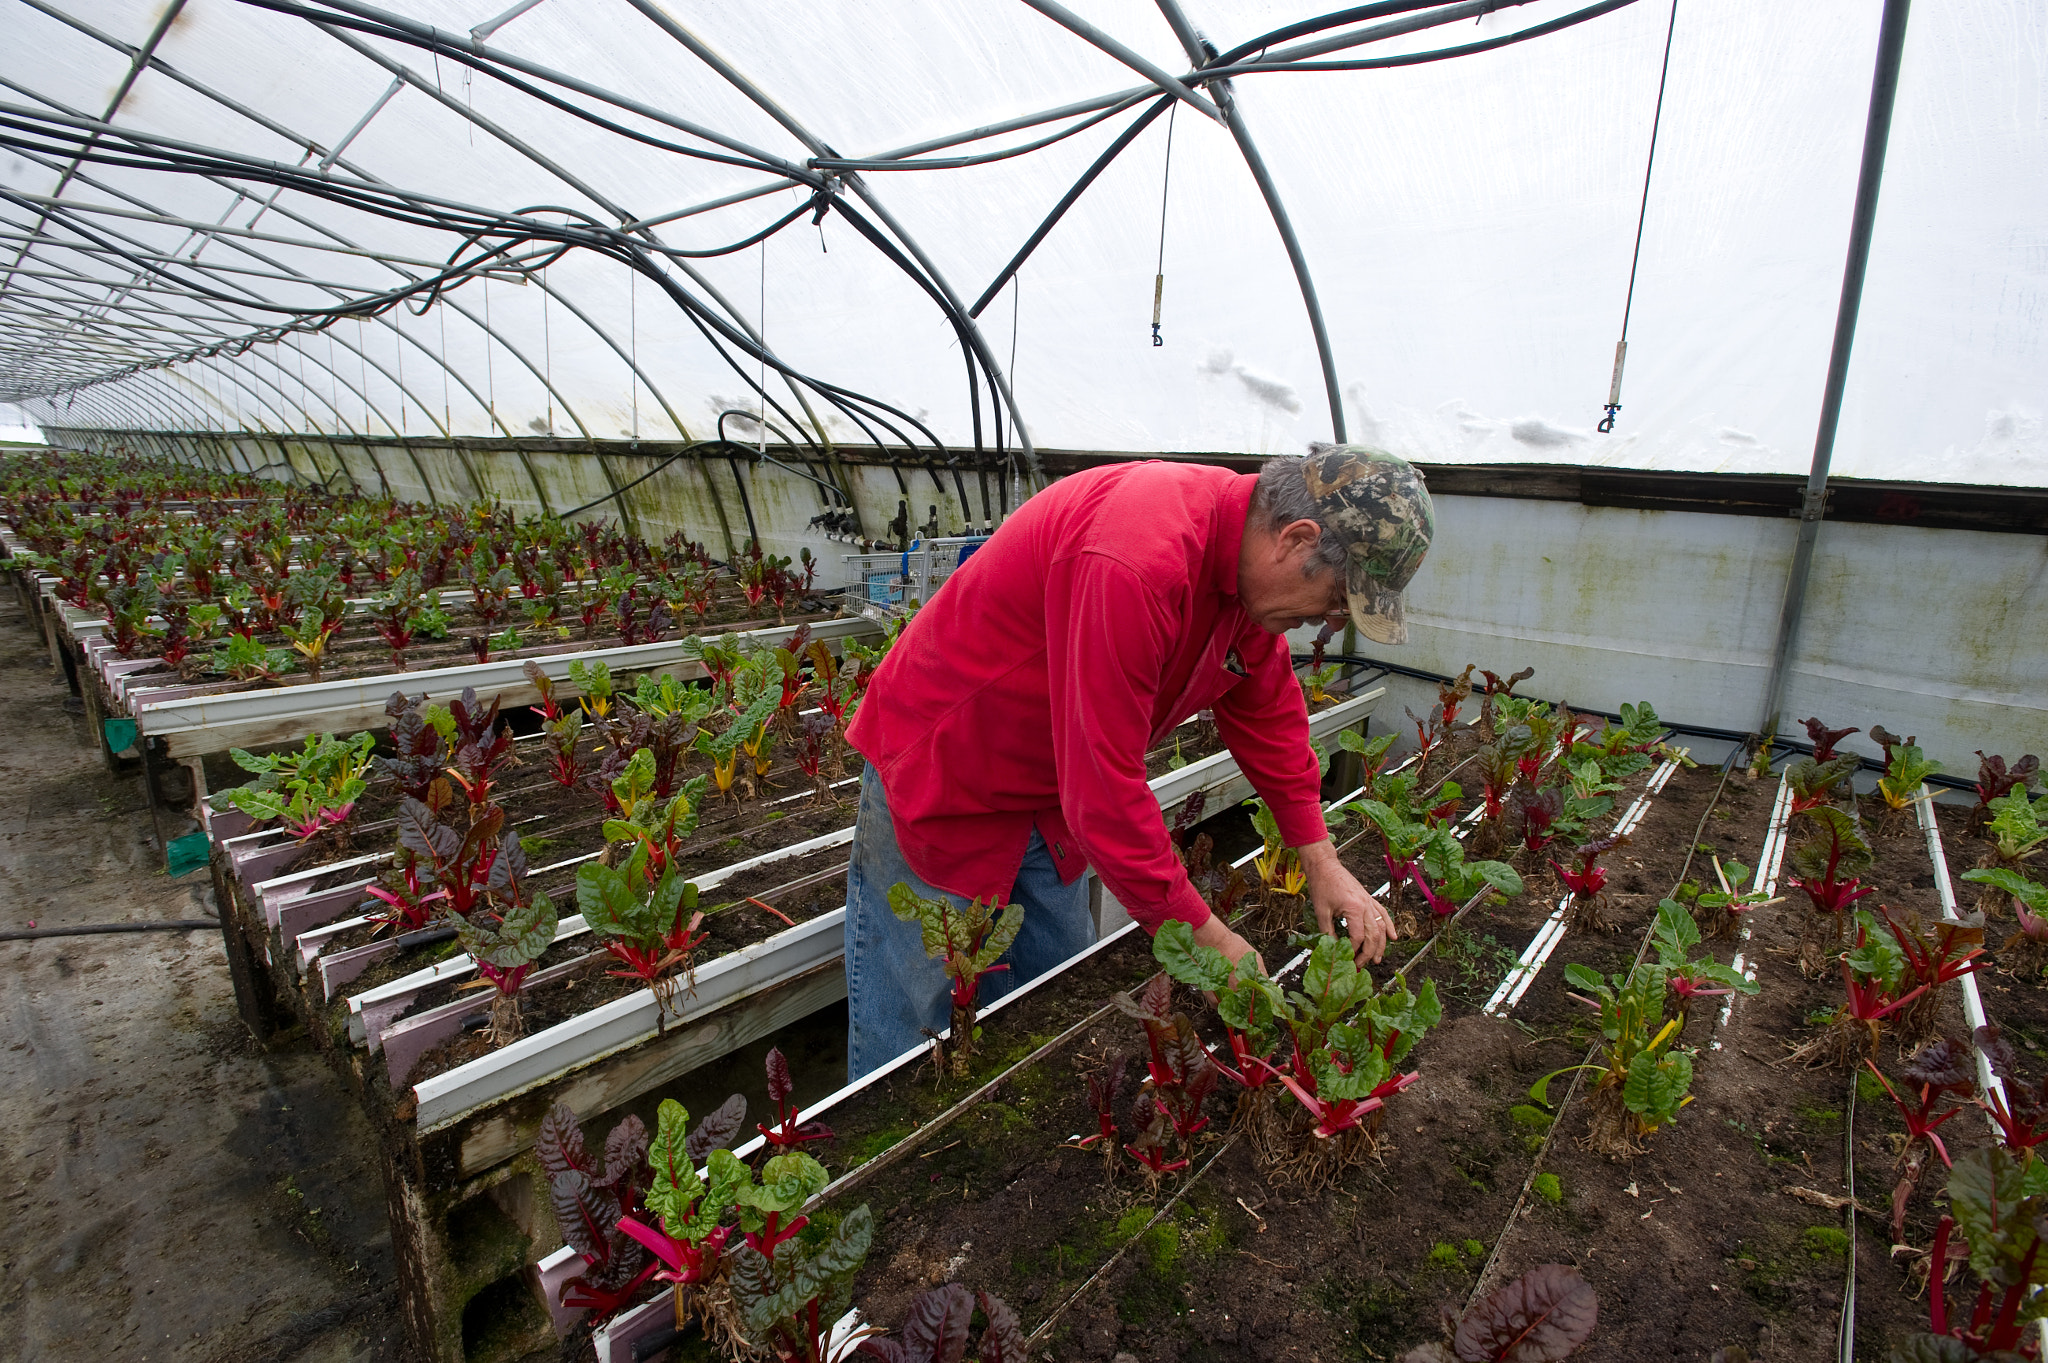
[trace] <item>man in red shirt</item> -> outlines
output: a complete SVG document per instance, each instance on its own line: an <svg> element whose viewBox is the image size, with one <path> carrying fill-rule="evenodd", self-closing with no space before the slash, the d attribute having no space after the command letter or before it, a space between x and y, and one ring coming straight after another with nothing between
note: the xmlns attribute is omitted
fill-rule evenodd
<svg viewBox="0 0 2048 1363"><path fill-rule="evenodd" d="M1298 853L1321 930L1343 921L1361 961L1380 959L1392 920L1339 861L1319 804L1319 771L1284 632L1347 617L1379 644L1404 642L1401 596L1434 534L1433 508L1421 478L1404 460L1362 447L1313 447L1310 457L1273 457L1256 476L1203 465L1149 461L1111 465L1068 477L1030 499L955 573L911 621L876 674L847 736L866 761L848 879L849 1077L859 1079L945 1025L949 1010L944 969L924 953L919 925L895 918L887 894L899 882L928 897L998 898L1025 906L1024 926L1006 956L1010 970L983 978L982 999L991 1000L1066 960L1094 940L1082 872L1089 867L1148 933L1174 917L1234 961L1252 948L1207 907L1181 867L1146 779L1145 755L1189 715L1212 708L1222 738Z"/></svg>

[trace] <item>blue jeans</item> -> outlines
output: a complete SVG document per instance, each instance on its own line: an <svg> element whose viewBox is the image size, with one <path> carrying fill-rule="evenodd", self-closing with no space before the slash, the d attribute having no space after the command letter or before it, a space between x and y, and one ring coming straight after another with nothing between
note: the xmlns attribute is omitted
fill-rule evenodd
<svg viewBox="0 0 2048 1363"><path fill-rule="evenodd" d="M863 776L847 882L846 971L849 994L848 1079L853 1082L909 1050L926 1046L926 1031L937 1033L950 1023L950 988L942 963L925 954L920 924L899 920L889 907L889 890L904 882L921 896L968 902L929 885L911 870L898 845L882 782L871 765ZM977 997L984 1006L1064 962L1094 943L1095 931L1088 904L1087 876L1063 885L1041 835L1035 829L1008 901L1026 908L1022 929L998 963L1011 968L982 976Z"/></svg>

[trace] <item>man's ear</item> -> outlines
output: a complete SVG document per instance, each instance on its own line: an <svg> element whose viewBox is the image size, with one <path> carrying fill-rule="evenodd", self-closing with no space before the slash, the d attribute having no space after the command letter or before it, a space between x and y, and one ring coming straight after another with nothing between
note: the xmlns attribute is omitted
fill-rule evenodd
<svg viewBox="0 0 2048 1363"><path fill-rule="evenodd" d="M1321 540L1323 529L1315 520L1303 518L1282 527L1277 536L1278 546L1284 557L1291 559L1297 558L1312 550Z"/></svg>

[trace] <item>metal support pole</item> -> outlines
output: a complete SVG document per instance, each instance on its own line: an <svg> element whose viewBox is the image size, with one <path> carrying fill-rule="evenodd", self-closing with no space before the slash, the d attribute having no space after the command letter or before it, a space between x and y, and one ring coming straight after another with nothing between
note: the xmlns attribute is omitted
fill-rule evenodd
<svg viewBox="0 0 2048 1363"><path fill-rule="evenodd" d="M1331 344L1308 263L1272 177L1254 143L1227 81L1220 81L1211 87L1228 125L1268 207L1297 278L1319 356L1329 406L1334 443L1346 444L1347 434Z"/></svg>
<svg viewBox="0 0 2048 1363"><path fill-rule="evenodd" d="M1820 525L1824 515L1829 472L1866 271L1911 0L1886 0L1880 29L1861 165L1833 342L1812 463L1800 513L1800 524L1758 730L1766 741L1776 734L1792 653L1795 646Z"/></svg>

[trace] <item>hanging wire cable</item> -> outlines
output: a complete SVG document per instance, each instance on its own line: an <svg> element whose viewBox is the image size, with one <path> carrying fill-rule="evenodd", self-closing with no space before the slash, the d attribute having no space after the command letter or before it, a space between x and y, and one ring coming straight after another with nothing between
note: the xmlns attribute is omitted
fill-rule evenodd
<svg viewBox="0 0 2048 1363"><path fill-rule="evenodd" d="M1162 202L1152 324L1152 346L1161 348L1164 343L1160 332L1163 296L1163 263L1167 217L1173 135L1178 106L1177 102L1170 111L1162 179Z"/></svg>
<svg viewBox="0 0 2048 1363"><path fill-rule="evenodd" d="M1620 397L1627 346L1627 332L1647 211L1647 204L1668 73L1678 0L1672 0L1661 70L1651 138L1646 163L1639 214L1620 335L1616 349L1609 396L1604 415L1597 428L1603 434L1612 432L1621 406Z"/></svg>

